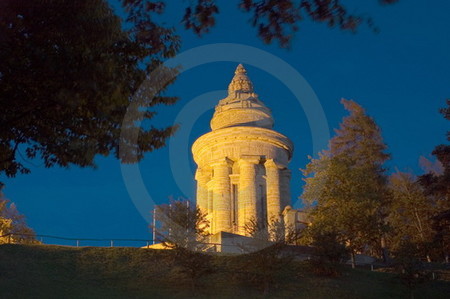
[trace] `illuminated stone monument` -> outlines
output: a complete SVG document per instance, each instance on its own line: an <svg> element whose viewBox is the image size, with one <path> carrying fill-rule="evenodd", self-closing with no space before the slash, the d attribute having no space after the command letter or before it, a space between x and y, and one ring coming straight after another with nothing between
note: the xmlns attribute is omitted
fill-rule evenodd
<svg viewBox="0 0 450 299"><path fill-rule="evenodd" d="M263 226L273 219L281 219L284 210L290 203L289 183L290 179L290 171L287 167L293 153L293 146L289 138L273 130L274 121L270 111L258 97L244 67L239 65L228 88L228 96L220 101L215 108L215 112L210 123L212 131L198 138L192 146L193 157L198 167L195 177L197 184L197 206L206 213L210 223L210 230L212 234L223 232L245 235L244 227L252 218Z"/></svg>

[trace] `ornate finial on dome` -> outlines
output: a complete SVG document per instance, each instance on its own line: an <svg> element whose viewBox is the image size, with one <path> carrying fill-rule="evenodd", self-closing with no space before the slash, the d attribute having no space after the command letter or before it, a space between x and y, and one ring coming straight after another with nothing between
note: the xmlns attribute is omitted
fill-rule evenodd
<svg viewBox="0 0 450 299"><path fill-rule="evenodd" d="M239 64L236 69L235 72L235 74L239 74L241 73L246 74L247 72L245 68L244 68L242 64Z"/></svg>
<svg viewBox="0 0 450 299"><path fill-rule="evenodd" d="M249 78L248 78L246 69L244 68L242 64L239 64L236 69L235 71L235 75L232 80L230 84L229 83L228 92L229 96L235 96L236 92L251 93L253 93L253 85Z"/></svg>

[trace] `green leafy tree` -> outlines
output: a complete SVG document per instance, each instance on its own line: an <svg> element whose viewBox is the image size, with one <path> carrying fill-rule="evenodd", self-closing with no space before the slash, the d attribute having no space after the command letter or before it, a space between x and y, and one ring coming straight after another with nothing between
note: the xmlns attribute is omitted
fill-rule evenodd
<svg viewBox="0 0 450 299"><path fill-rule="evenodd" d="M319 154L319 159L312 159L303 172L306 177L302 198L309 207L309 214L313 224L325 232L336 233L339 241L346 246L351 254L353 268L355 264L355 254L366 250L370 246L375 247L379 244L384 229L385 203L387 199L385 169L381 166L390 157L385 151L387 147L383 142L380 131L374 120L366 114L363 108L353 101L343 99L342 104L351 113L343 121L335 136L330 141L329 149Z"/></svg>
<svg viewBox="0 0 450 299"><path fill-rule="evenodd" d="M417 246L417 251L422 253L422 257L426 257L429 262L431 261L430 254L431 245L434 237L433 225L432 217L436 214L437 210L436 204L431 197L426 196L422 187L410 173L398 172L390 175L389 188L391 199L388 220L389 225L391 228L388 235L390 249L397 252L405 240L409 240L409 242Z"/></svg>
<svg viewBox="0 0 450 299"><path fill-rule="evenodd" d="M123 162L135 162L140 160L144 153L164 146L166 138L174 132L174 126L158 129L144 122L145 126L137 126L136 122L150 120L156 113L148 108L159 104L172 104L177 98L160 95L174 79L176 70L161 68L149 75L165 58L174 56L179 47L179 41L172 29L163 28L153 21L153 15L159 12L157 5L142 11L131 4L124 4L128 12L127 22L131 25L129 30L124 30L120 20L113 12L105 0L5 0L0 3L0 125L0 173L12 177L19 173L29 173L29 169L24 166L22 160L40 158L46 167L77 165L82 167L94 166L95 155L114 155ZM138 132L138 136L125 132Z"/></svg>

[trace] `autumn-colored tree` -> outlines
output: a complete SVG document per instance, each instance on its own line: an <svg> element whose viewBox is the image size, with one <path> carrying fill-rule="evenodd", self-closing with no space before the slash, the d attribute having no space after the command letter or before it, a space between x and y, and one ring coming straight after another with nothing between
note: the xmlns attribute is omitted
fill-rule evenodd
<svg viewBox="0 0 450 299"><path fill-rule="evenodd" d="M420 253L430 261L430 249L434 236L432 217L437 213L437 207L435 201L425 195L423 188L412 174L402 172L398 172L390 175L389 188L391 198L387 220L391 230L388 234L389 249L395 252L399 250L405 240L417 247L417 252Z"/></svg>
<svg viewBox="0 0 450 299"><path fill-rule="evenodd" d="M25 216L19 213L17 209L15 204L4 198L2 191L2 186L0 183L0 243L12 243L27 244L38 243L35 237L35 232L27 225L25 220Z"/></svg>
<svg viewBox="0 0 450 299"><path fill-rule="evenodd" d="M302 198L309 207L309 213L313 226L317 226L326 233L336 234L337 239L346 246L351 254L353 268L355 264L354 256L358 252L362 252L371 246L378 247L384 229L385 203L387 199L385 170L382 165L389 157L381 136L380 130L373 119L367 115L362 107L353 101L343 99L342 104L351 114L344 118L335 136L330 141L329 149L319 153L319 159L312 159L303 172L306 177Z"/></svg>

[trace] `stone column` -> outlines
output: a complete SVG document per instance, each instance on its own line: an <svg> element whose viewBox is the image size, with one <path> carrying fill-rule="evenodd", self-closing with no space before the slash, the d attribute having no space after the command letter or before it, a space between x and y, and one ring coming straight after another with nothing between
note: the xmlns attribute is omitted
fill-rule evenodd
<svg viewBox="0 0 450 299"><path fill-rule="evenodd" d="M199 168L198 168L195 175L195 178L197 182L197 192L196 203L198 208L204 213L208 213L208 189L207 184L209 180L209 176L203 169Z"/></svg>
<svg viewBox="0 0 450 299"><path fill-rule="evenodd" d="M288 169L284 169L280 171L280 182L281 202L281 209L284 209L287 205L291 205L290 190L290 185L291 171Z"/></svg>
<svg viewBox="0 0 450 299"><path fill-rule="evenodd" d="M268 220L269 225L272 220L280 220L281 207L282 205L281 200L280 175L280 170L278 166L273 159L268 159L265 163L266 174L267 200L267 212Z"/></svg>
<svg viewBox="0 0 450 299"><path fill-rule="evenodd" d="M231 221L231 201L230 180L229 176L230 172L228 162L224 159L212 164L214 170L213 181L214 179L213 190L213 222L214 220L213 229L213 234L221 231L232 232Z"/></svg>
<svg viewBox="0 0 450 299"><path fill-rule="evenodd" d="M214 201L212 187L214 183L212 179L207 183L208 193L208 197L207 202L208 206L207 207L207 213L208 213L206 218L209 222L210 225L209 226L208 232L211 233L215 230L214 229L213 224L214 226L213 219L213 203Z"/></svg>
<svg viewBox="0 0 450 299"><path fill-rule="evenodd" d="M259 162L260 158L258 157L242 157L239 161L240 174L239 185L239 231L242 235L246 233L244 227L247 222L251 219L258 219L257 214L257 196L256 173L256 167Z"/></svg>

